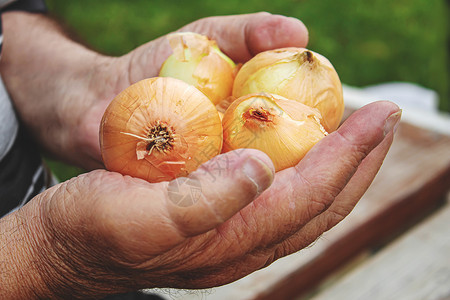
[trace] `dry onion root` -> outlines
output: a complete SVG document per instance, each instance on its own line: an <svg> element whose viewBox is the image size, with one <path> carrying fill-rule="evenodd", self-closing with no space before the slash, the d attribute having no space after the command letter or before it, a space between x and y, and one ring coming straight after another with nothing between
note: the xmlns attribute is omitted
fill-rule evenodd
<svg viewBox="0 0 450 300"><path fill-rule="evenodd" d="M194 86L207 95L214 104L218 103L231 95L235 74L235 63L223 53L219 48L216 42L202 35L190 32L181 32L168 35L168 40L173 52L162 65L159 76L177 78L186 82Z"/></svg>
<svg viewBox="0 0 450 300"><path fill-rule="evenodd" d="M184 176L197 169L199 165L220 153L222 146L222 127L218 112L207 96L194 87L178 79L157 77L140 81L130 86L115 97L106 110L102 119L100 129L100 143L102 156L105 166L109 170L144 179L150 182L158 182L173 179L180 176Z"/></svg>
<svg viewBox="0 0 450 300"><path fill-rule="evenodd" d="M314 145L327 134L321 123L322 117L318 110L293 100L289 100L277 95L272 95L264 93L243 96L232 103L223 116L224 141L223 152L241 148L253 148L265 152L273 161L276 171L295 166Z"/></svg>
<svg viewBox="0 0 450 300"><path fill-rule="evenodd" d="M323 125L328 132L334 131L339 125L343 115L344 109L343 95L341 83L337 73L330 62L324 56L304 48L285 48L276 50L266 51L258 54L242 66L235 78L232 95L237 98L246 95L254 93L265 92L282 96L289 99L295 100L312 107L316 108L321 112L323 119Z"/></svg>

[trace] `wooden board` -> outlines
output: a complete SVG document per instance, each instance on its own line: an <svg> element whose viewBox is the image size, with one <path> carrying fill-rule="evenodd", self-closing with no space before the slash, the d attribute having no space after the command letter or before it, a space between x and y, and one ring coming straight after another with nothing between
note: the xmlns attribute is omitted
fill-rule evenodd
<svg viewBox="0 0 450 300"><path fill-rule="evenodd" d="M169 291L172 299L212 299L216 300L227 299L290 300L308 292L322 281L331 273L368 248L380 246L414 224L441 205L450 185L450 137L405 123L401 122L391 149L380 171L369 189L351 214L342 222L326 233L311 246L297 253L281 259L267 267L231 284L205 291L191 292Z"/></svg>
<svg viewBox="0 0 450 300"><path fill-rule="evenodd" d="M450 299L450 235L449 231L450 217L450 203L387 247L325 290L311 299L315 300L354 299L376 300L395 299L423 300L421 299L437 300Z"/></svg>

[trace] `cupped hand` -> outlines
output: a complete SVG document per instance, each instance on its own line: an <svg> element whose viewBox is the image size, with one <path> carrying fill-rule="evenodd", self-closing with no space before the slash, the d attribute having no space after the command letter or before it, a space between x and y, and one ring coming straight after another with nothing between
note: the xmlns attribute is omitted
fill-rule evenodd
<svg viewBox="0 0 450 300"><path fill-rule="evenodd" d="M142 46L119 58L96 56L94 67L90 66L95 72L90 79L89 87L96 90L88 110L82 114L82 120L78 122L79 126L74 136L79 140L79 148L88 153L89 160L82 156L77 163L88 169L101 168L102 164L100 153L98 131L101 118L108 104L117 94L130 85L140 80L158 75L161 66L164 61L171 53L171 49L166 38L163 36ZM188 31L200 33L216 40L220 48L231 58L236 62L245 62L260 51L290 46L305 47L308 40L308 32L302 22L296 19L267 13L258 13L254 14L216 17L201 19L183 27L178 31Z"/></svg>
<svg viewBox="0 0 450 300"><path fill-rule="evenodd" d="M298 165L274 174L272 163L265 154L255 150L237 150L218 156L187 177L156 184L106 171L93 171L56 186L42 194L19 212L23 215L38 214L34 227L42 234L32 237L33 250L38 262L40 278L33 282L45 282L46 286L35 287L35 291L64 297L65 293L85 298L143 288L160 287L191 288L206 288L229 283L269 264L279 258L304 248L344 218L350 212L367 189L382 163L393 140L393 131L400 118L400 108L389 102L377 102L358 110L337 130L320 141Z"/></svg>

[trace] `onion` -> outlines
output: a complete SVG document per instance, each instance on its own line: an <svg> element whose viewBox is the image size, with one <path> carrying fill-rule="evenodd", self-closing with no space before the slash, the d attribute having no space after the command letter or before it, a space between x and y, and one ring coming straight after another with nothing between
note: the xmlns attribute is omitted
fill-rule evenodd
<svg viewBox="0 0 450 300"><path fill-rule="evenodd" d="M228 108L223 117L224 143L223 152L241 148L251 148L263 151L271 158L277 171L294 166L299 162L314 144L324 137L327 133L321 124L322 118L318 110L293 100L289 100L280 96L263 93L243 96L234 101Z"/></svg>
<svg viewBox="0 0 450 300"><path fill-rule="evenodd" d="M260 53L244 64L237 74L234 83L232 95L237 98L249 94L263 92L279 95L289 99L295 100L312 107L316 108L320 111L323 118L323 125L328 132L334 131L339 125L343 115L344 107L342 87L338 75L330 62L324 56L304 48L284 48L282 49L272 50Z"/></svg>
<svg viewBox="0 0 450 300"><path fill-rule="evenodd" d="M205 36L190 32L182 32L168 35L168 39L173 52L162 65L159 76L177 78L193 85L208 96L213 103L216 104L231 95L235 74L235 63L220 50L215 41L209 39Z"/></svg>
<svg viewBox="0 0 450 300"><path fill-rule="evenodd" d="M158 182L184 176L198 168L199 165L220 153L222 146L222 127L218 112L208 98L196 88L178 79L157 77L140 81L130 86L115 97L106 110L101 121L100 134L100 144L103 161L107 169L147 180L151 182Z"/></svg>

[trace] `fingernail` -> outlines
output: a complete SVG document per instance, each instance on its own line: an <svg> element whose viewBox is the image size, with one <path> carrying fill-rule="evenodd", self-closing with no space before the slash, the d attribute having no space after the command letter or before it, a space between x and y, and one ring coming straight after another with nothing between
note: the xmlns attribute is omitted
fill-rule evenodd
<svg viewBox="0 0 450 300"><path fill-rule="evenodd" d="M273 168L260 159L256 157L251 156L245 160L242 169L244 174L256 185L257 189L257 193L258 195L268 188L271 184L273 182L274 174Z"/></svg>
<svg viewBox="0 0 450 300"><path fill-rule="evenodd" d="M402 112L402 110L400 110L392 114L386 119L384 127L384 135L386 135L393 130L394 134L397 129L400 122L399 122L401 118Z"/></svg>

